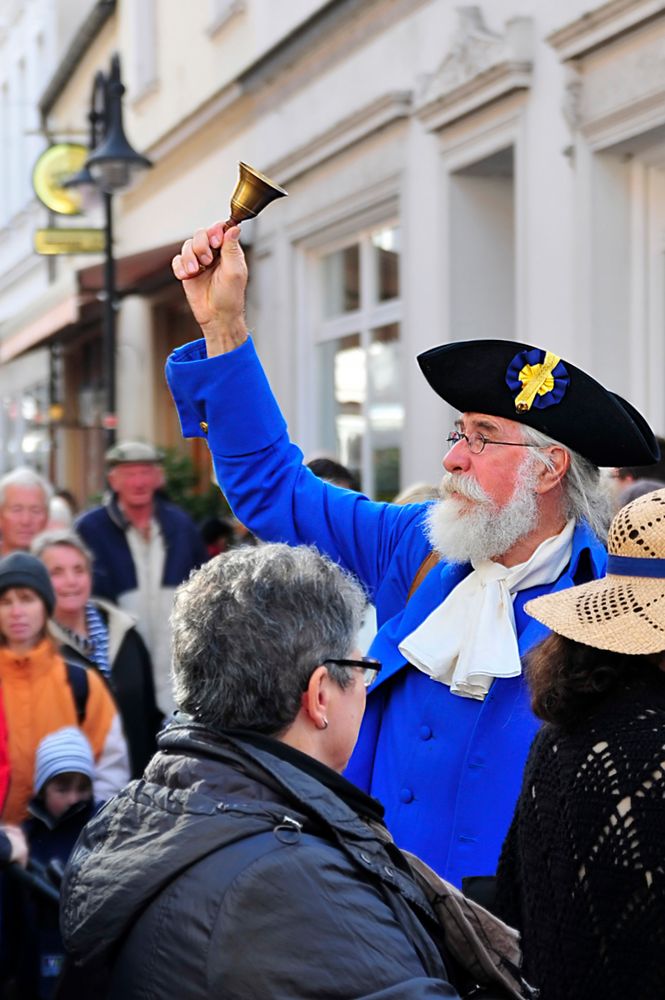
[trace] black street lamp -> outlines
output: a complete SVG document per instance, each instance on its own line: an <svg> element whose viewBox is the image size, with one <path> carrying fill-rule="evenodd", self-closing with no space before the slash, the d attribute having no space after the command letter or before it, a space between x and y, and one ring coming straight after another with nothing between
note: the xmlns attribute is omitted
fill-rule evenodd
<svg viewBox="0 0 665 1000"><path fill-rule="evenodd" d="M67 180L63 186L101 190L104 207L105 252L103 330L104 338L104 367L106 374L106 412L103 419L108 447L114 445L117 422L116 409L116 267L113 249L113 194L129 187L139 171L152 167L151 161L134 150L125 136L122 117L122 97L126 90L121 80L119 55L113 54L109 74L98 71L94 79L88 118L90 125L89 156L82 170Z"/></svg>

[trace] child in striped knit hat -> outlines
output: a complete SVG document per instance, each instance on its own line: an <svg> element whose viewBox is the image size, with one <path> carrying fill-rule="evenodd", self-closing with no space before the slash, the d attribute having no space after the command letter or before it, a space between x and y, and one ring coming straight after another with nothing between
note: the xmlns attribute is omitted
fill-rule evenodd
<svg viewBox="0 0 665 1000"><path fill-rule="evenodd" d="M93 800L93 783L95 764L92 749L86 735L76 726L69 726L48 734L39 743L35 759L34 796L28 807L30 816L22 825L29 847L29 867L44 867L54 860L65 865L82 829L100 805ZM19 916L16 948L12 950L16 958L15 976L19 996L47 1000L52 996L64 959L64 950L59 932L57 907L52 901L19 884L14 887Z"/></svg>
<svg viewBox="0 0 665 1000"><path fill-rule="evenodd" d="M71 726L62 728L44 737L40 742L36 753L34 786L38 809L29 808L33 816L41 814L52 830L63 817L71 811L76 815L90 810L79 808L82 803L89 804L93 799L92 781L96 770L91 746L85 734L79 728Z"/></svg>

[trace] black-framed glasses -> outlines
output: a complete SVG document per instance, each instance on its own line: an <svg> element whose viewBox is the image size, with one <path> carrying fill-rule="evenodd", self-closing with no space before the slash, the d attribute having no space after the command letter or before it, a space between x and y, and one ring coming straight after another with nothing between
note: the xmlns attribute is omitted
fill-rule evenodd
<svg viewBox="0 0 665 1000"><path fill-rule="evenodd" d="M342 667L362 670L365 687L369 687L376 679L382 668L382 664L380 661L370 657L361 657L360 659L340 658L330 658L323 661L323 665L330 664Z"/></svg>
<svg viewBox="0 0 665 1000"><path fill-rule="evenodd" d="M449 449L462 440L465 440L470 452L475 455L481 454L487 444L510 446L540 448L541 446L536 444L523 442L509 442L486 438L481 432L473 432L468 435L457 430L451 431L447 438Z"/></svg>

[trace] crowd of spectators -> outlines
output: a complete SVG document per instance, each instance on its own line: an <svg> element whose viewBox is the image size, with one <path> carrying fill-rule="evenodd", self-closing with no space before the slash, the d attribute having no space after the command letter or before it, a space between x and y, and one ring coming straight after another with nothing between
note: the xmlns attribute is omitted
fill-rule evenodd
<svg viewBox="0 0 665 1000"><path fill-rule="evenodd" d="M171 644L169 618L175 588L207 559L237 544L243 533L231 518L210 518L198 527L189 515L166 497L162 453L149 443L124 441L107 452L107 491L101 504L78 514L76 500L67 489L54 489L45 477L27 466L14 469L0 478L0 859L4 874L0 881L0 995L26 999L51 997L64 959L57 918L57 891L45 873L49 867L64 865L82 827L98 807L132 778L140 776L156 748L156 736L174 709L170 680Z"/></svg>
<svg viewBox="0 0 665 1000"><path fill-rule="evenodd" d="M34 469L19 467L0 478L0 913L0 993L2 997L51 998L65 959L57 917L58 880L82 828L131 778L140 778L157 748L157 736L176 708L172 692L170 615L176 589L207 560L257 539L231 517L211 516L197 526L189 515L168 499L161 452L149 443L124 441L107 452L107 491L100 504L79 513L74 497L66 490L57 490ZM665 470L659 466L610 470L618 507L664 484ZM356 474L330 458L315 458L307 464L318 477L348 490L360 490ZM438 487L418 482L394 499L398 505L437 500ZM370 605L357 647L364 653L376 633L376 618Z"/></svg>

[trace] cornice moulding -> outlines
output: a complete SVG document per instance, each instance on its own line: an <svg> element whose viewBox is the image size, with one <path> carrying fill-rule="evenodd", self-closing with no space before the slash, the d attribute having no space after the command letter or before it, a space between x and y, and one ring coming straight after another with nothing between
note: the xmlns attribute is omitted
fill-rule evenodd
<svg viewBox="0 0 665 1000"><path fill-rule="evenodd" d="M334 240L385 220L387 216L397 214L398 210L401 176L396 174L387 176L370 185L365 185L353 194L326 205L322 210L315 213L309 211L301 218L289 225L289 236L292 241L306 244L309 249L324 246Z"/></svg>
<svg viewBox="0 0 665 1000"><path fill-rule="evenodd" d="M338 154L345 149L398 120L406 118L411 114L412 100L411 93L406 90L386 94L359 109L280 159L275 160L268 166L267 171L271 176L278 176L283 183L288 183L298 176Z"/></svg>
<svg viewBox="0 0 665 1000"><path fill-rule="evenodd" d="M488 105L517 91L529 89L531 85L532 71L530 64L507 64L491 68L469 83L420 107L415 114L429 131L439 130L458 120L475 112Z"/></svg>
<svg viewBox="0 0 665 1000"><path fill-rule="evenodd" d="M235 83L222 91L219 95L175 127L163 137L151 145L146 154L157 163L176 150L217 118L225 114L228 110L239 102L245 95L239 84Z"/></svg>
<svg viewBox="0 0 665 1000"><path fill-rule="evenodd" d="M592 149L601 150L661 126L665 123L665 88L616 109L602 117L581 125L581 131Z"/></svg>
<svg viewBox="0 0 665 1000"><path fill-rule="evenodd" d="M552 33L545 39L556 51L561 61L577 59L617 38L665 12L665 0L611 0L611 1L573 21Z"/></svg>

